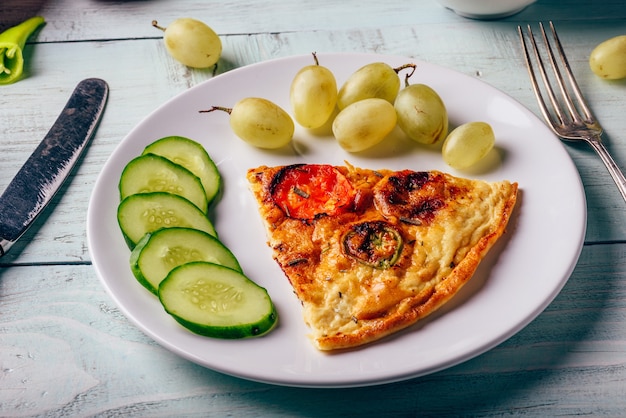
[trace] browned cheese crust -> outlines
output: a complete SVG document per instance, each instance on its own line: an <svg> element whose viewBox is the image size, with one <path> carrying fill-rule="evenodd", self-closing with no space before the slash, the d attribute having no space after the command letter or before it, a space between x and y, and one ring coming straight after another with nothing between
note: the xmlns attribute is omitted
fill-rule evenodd
<svg viewBox="0 0 626 418"><path fill-rule="evenodd" d="M270 191L273 179L281 168L262 166L248 171L248 180L259 205L259 211L266 227L268 242L274 258L286 275L302 305L304 319L312 331L312 340L319 350L333 350L353 347L372 342L416 323L442 306L467 283L488 251L504 232L516 202L518 184L505 181L492 183L455 177L441 172L375 171L351 167L336 167L349 181L356 190L353 208L345 213L306 220L290 218L274 201ZM391 263L377 266L367 262L370 254L360 246L360 235L384 231L393 231L385 236L392 242L398 233L402 244ZM381 246L381 252L394 250Z"/></svg>

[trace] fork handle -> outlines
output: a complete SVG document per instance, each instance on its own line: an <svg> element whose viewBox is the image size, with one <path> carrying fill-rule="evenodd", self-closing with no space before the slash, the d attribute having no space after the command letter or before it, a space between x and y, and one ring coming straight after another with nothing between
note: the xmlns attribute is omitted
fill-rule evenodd
<svg viewBox="0 0 626 418"><path fill-rule="evenodd" d="M602 142L599 136L588 138L588 142L597 153L604 163L610 174L617 186L624 200L626 201L626 178Z"/></svg>

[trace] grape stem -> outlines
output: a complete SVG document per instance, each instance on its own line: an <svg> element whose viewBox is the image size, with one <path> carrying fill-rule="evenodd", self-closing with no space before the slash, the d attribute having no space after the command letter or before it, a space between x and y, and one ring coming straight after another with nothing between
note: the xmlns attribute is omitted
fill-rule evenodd
<svg viewBox="0 0 626 418"><path fill-rule="evenodd" d="M229 114L231 114L232 110L232 108L223 107L219 106L212 106L211 108L204 110L200 110L199 113L207 113L212 112L218 110L223 111Z"/></svg>
<svg viewBox="0 0 626 418"><path fill-rule="evenodd" d="M394 69L395 72L398 73L403 70L407 68L411 68L412 70L409 76L411 76L415 71L417 66L413 63L406 63L408 64L404 64Z"/></svg>
<svg viewBox="0 0 626 418"><path fill-rule="evenodd" d="M408 86L409 84L408 82L410 77L413 75L417 68L416 64L410 63L403 65L393 69L398 74L403 70L409 68L413 69L405 76L405 86Z"/></svg>
<svg viewBox="0 0 626 418"><path fill-rule="evenodd" d="M314 52L312 53L315 63L315 65L319 66L319 62L316 52Z"/></svg>
<svg viewBox="0 0 626 418"><path fill-rule="evenodd" d="M157 20L152 20L152 26L163 31L167 30L166 29L166 28L159 26Z"/></svg>

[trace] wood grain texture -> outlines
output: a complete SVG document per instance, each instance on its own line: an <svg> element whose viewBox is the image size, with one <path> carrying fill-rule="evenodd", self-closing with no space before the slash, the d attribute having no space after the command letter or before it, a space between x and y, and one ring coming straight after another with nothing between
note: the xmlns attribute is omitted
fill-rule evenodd
<svg viewBox="0 0 626 418"><path fill-rule="evenodd" d="M4 0L0 2L0 30L38 13L48 21L26 45L26 77L13 85L0 87L0 191L4 188L53 123L77 82L86 77L103 77L111 86L109 102L96 136L73 175L55 199L52 207L0 263L0 416L316 416L509 416L624 416L626 402L626 206L598 158L587 147L563 143L580 172L588 203L587 241L572 277L553 303L528 326L496 348L472 360L442 372L409 381L369 388L318 390L279 387L246 381L204 369L165 350L140 332L115 305L95 276L86 242L85 224L90 195L101 169L118 144L144 117L174 96L214 76L212 70L191 70L173 61L166 53L159 33L149 25L153 18L165 24L180 16L192 16L206 21L219 32L225 47L216 75L265 60L301 54L352 51L400 55L441 65L480 79L503 91L538 114L518 45L516 26L541 20L554 20L581 87L606 130L605 142L620 166L626 167L626 81L601 81L588 70L588 54L600 41L626 32L626 11L621 0L597 2L541 0L518 15L494 22L463 19L431 0L366 2L245 0L236 2L188 0ZM511 304L525 303L511 295Z"/></svg>
<svg viewBox="0 0 626 418"><path fill-rule="evenodd" d="M154 18L165 25L178 17L191 16L207 22L221 35L273 33L325 30L333 30L338 28L379 29L407 25L418 25L432 23L467 24L468 21L444 9L434 0L370 2L366 5L352 1L321 0L317 1L299 0L284 2L269 2L265 0L242 0L237 2L190 0L172 2L165 0L121 1L115 0L4 0L0 22L7 20L17 21L13 16L25 16L24 10L36 10L49 21L50 30L42 31L38 39L44 42L109 39L132 39L159 36L149 24ZM506 22L528 22L538 18L578 22L622 18L624 12L623 3L619 0L607 0L600 2L591 2L584 0L570 0L565 8L562 2L551 0L540 0L520 13L504 20Z"/></svg>

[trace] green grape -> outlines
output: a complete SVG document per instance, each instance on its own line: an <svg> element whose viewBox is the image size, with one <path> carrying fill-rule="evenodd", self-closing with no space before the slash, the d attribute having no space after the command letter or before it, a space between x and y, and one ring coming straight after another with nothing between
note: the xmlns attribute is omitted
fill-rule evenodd
<svg viewBox="0 0 626 418"><path fill-rule="evenodd" d="M353 103L341 110L334 120L332 126L332 130L335 137L341 147L350 152L357 152L362 151L375 145L382 141L395 127L397 121L396 112L393 106L388 101L378 98L368 98Z"/></svg>
<svg viewBox="0 0 626 418"><path fill-rule="evenodd" d="M291 83L290 92L290 101L295 120L303 127L312 129L317 128L325 124L334 112L337 101L337 84L333 73L326 67L320 66L316 55L312 54L315 60L315 64L306 66L299 70Z"/></svg>
<svg viewBox="0 0 626 418"><path fill-rule="evenodd" d="M207 68L215 65L221 56L222 48L222 44L218 35L208 26L203 22L190 18L178 18L166 28L159 27L157 21L152 21L153 26L164 31L164 40L165 46L169 54L175 59L187 66L194 68Z"/></svg>
<svg viewBox="0 0 626 418"><path fill-rule="evenodd" d="M605 79L614 80L626 78L626 35L623 35L614 37L603 42L596 46L591 53L589 59L589 65L593 72L600 77Z"/></svg>
<svg viewBox="0 0 626 418"><path fill-rule="evenodd" d="M338 93L337 105L340 110L357 101L369 98L380 98L386 100L390 103L393 103L400 89L400 79L398 75L399 71L406 68L416 69L414 64L407 64L395 69L383 62L376 62L365 65L352 74L345 82L340 89Z"/></svg>
<svg viewBox="0 0 626 418"><path fill-rule="evenodd" d="M446 137L448 130L448 117L446 108L442 100L436 92L428 86L423 84L414 84L406 87L399 92L394 104L398 117L398 125L406 135L415 141L425 144L433 144Z"/></svg>
<svg viewBox="0 0 626 418"><path fill-rule="evenodd" d="M495 137L493 129L488 123L482 122L469 122L458 127L451 132L444 141L442 149L442 155L445 162L452 167L458 169L462 169L467 168L476 163L488 154L493 147L495 142Z"/></svg>
<svg viewBox="0 0 626 418"><path fill-rule="evenodd" d="M235 134L246 142L256 147L268 149L276 149L288 144L292 139L295 128L294 123L289 114L276 104L264 98L249 97L243 99L238 102L231 108L215 106L207 110L200 110L201 113L211 112L217 110L225 111L230 114L230 124L231 128Z"/></svg>

